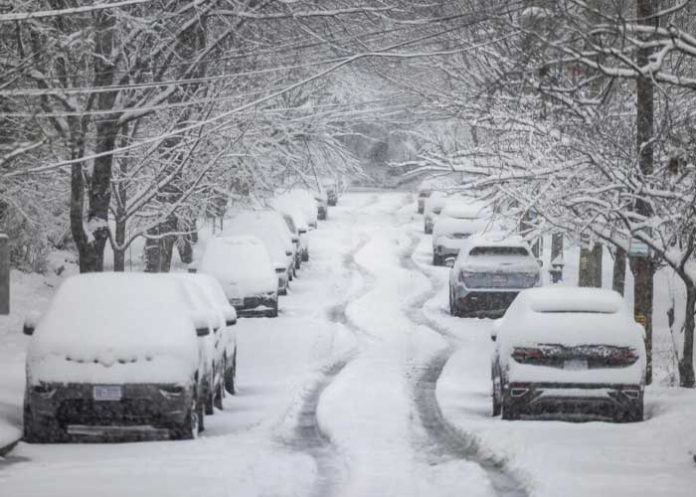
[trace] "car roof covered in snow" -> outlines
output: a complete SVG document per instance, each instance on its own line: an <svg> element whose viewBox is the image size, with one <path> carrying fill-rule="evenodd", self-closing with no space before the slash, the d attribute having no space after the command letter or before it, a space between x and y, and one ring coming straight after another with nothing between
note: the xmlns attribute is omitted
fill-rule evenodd
<svg viewBox="0 0 696 497"><path fill-rule="evenodd" d="M480 219L488 216L485 207L482 203L459 198L454 199L450 197L444 206L441 214L444 216L459 219Z"/></svg>
<svg viewBox="0 0 696 497"><path fill-rule="evenodd" d="M283 234L278 227L275 221L270 218L270 215L280 216L278 212L267 210L262 211L242 211L230 220L225 227L223 233L226 235L244 235L256 237L263 242L274 264L279 267L285 265L287 260L286 251L292 251L292 242L290 238L289 231L285 228L287 234ZM280 221L285 224L281 216Z"/></svg>
<svg viewBox="0 0 696 497"><path fill-rule="evenodd" d="M561 287L556 286L552 287L540 288L528 290L521 294L521 302L531 310L538 313L564 313L568 312L613 314L625 311L626 305L621 295L612 290L595 288Z"/></svg>
<svg viewBox="0 0 696 497"><path fill-rule="evenodd" d="M642 346L642 327L635 322L622 297L615 291L604 289L567 287L555 285L547 287L527 289L520 292L501 320L496 325L502 338L500 347L540 344L559 344L568 345L599 344L621 346L629 345L640 350Z"/></svg>
<svg viewBox="0 0 696 497"><path fill-rule="evenodd" d="M446 235L456 233L466 233L471 234L479 232L483 230L487 227L487 221L481 218L469 219L460 219L440 216L435 221L433 229L433 236Z"/></svg>
<svg viewBox="0 0 696 497"><path fill-rule="evenodd" d="M227 236L214 238L209 241L199 267L200 272L214 277L223 285L233 282L241 286L250 293L272 290L275 286L277 281L270 256L263 242L255 237L246 235L244 236Z"/></svg>
<svg viewBox="0 0 696 497"><path fill-rule="evenodd" d="M471 249L471 248L484 246L489 247L521 247L529 249L528 243L519 235L493 231L494 232L482 232L474 234L467 239L467 248Z"/></svg>
<svg viewBox="0 0 696 497"><path fill-rule="evenodd" d="M35 331L30 348L30 356L62 355L78 360L95 360L106 357L118 360L147 355L168 354L184 359L194 358L197 348L193 317L187 310L183 288L172 280L145 273L98 273L77 275L66 279L58 290L47 311L41 319Z"/></svg>

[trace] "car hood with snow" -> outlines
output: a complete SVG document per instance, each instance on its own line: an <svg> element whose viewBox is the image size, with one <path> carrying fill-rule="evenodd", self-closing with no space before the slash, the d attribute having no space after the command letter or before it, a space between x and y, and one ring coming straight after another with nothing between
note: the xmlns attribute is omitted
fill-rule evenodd
<svg viewBox="0 0 696 497"><path fill-rule="evenodd" d="M187 383L194 374L198 361L198 344L192 317L187 313L180 287L171 281L144 274L101 273L73 276L63 283L33 333L27 355L27 377L29 385L41 382L81 383Z"/></svg>

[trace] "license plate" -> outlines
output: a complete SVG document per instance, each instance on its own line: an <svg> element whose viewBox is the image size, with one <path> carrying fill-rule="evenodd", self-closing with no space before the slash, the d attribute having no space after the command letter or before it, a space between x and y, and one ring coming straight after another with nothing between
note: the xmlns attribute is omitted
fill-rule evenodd
<svg viewBox="0 0 696 497"><path fill-rule="evenodd" d="M564 363L564 369L574 371L584 370L588 369L588 364L587 360L577 359L567 360Z"/></svg>
<svg viewBox="0 0 696 497"><path fill-rule="evenodd" d="M110 385L106 386L93 386L93 397L95 401L120 401L122 398L122 387L117 385Z"/></svg>

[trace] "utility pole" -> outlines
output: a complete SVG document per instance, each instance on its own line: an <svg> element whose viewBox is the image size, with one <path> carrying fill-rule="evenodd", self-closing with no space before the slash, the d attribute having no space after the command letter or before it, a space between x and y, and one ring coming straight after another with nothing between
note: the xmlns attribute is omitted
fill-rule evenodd
<svg viewBox="0 0 696 497"><path fill-rule="evenodd" d="M645 327L646 334L645 343L647 355L646 383L650 384L652 380L652 324L655 264L649 255L639 256L629 254L629 261L631 270L634 276L634 318ZM652 78L648 75L636 79L636 141L640 173L645 178L653 173L653 146L652 142L654 131L654 91ZM639 24L657 28L657 19L653 17L654 13L652 0L636 0L636 13ZM648 217L652 215L650 204L640 197L635 203L635 210L638 214ZM637 66L642 68L647 66L651 52L650 48L640 48L637 53Z"/></svg>

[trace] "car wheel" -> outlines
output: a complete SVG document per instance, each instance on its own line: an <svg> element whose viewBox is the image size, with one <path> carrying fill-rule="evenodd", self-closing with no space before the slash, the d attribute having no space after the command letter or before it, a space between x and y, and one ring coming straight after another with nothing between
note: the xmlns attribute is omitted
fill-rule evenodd
<svg viewBox="0 0 696 497"><path fill-rule="evenodd" d="M222 381L215 387L215 393L213 401L214 407L220 410L224 410L223 400L225 391L224 386Z"/></svg>
<svg viewBox="0 0 696 497"><path fill-rule="evenodd" d="M308 250L306 250L302 252L302 256L301 257L302 261L305 262L309 261L309 254Z"/></svg>
<svg viewBox="0 0 696 497"><path fill-rule="evenodd" d="M512 402L507 392L503 391L502 396L501 408L503 420L520 420L520 414L518 408L512 405Z"/></svg>
<svg viewBox="0 0 696 497"><path fill-rule="evenodd" d="M502 407L499 395L498 380L494 367L491 368L492 388L492 416L494 417L500 415L502 410Z"/></svg>
<svg viewBox="0 0 696 497"><path fill-rule="evenodd" d="M34 419L32 415L29 407L25 405L23 416L23 441L30 443L54 443L65 439L65 433L56 422L52 420L41 423L37 423Z"/></svg>
<svg viewBox="0 0 696 497"><path fill-rule="evenodd" d="M210 385L211 381L209 380L207 384L205 385L203 390L204 392L204 396L205 400L204 404L204 411L206 415L210 415L214 414L214 386Z"/></svg>
<svg viewBox="0 0 696 497"><path fill-rule="evenodd" d="M271 310L267 311L266 315L267 317L276 318L278 315L278 303L276 299L273 304Z"/></svg>
<svg viewBox="0 0 696 497"><path fill-rule="evenodd" d="M641 422L644 420L644 409L643 402L641 401L625 409L617 410L614 416L615 422L622 422L626 423Z"/></svg>
<svg viewBox="0 0 696 497"><path fill-rule="evenodd" d="M230 395L235 395L236 391L236 349L233 355L232 362L231 366L225 370L225 374L224 381L225 389Z"/></svg>
<svg viewBox="0 0 696 497"><path fill-rule="evenodd" d="M197 438L200 432L203 431L202 423L203 417L203 413L199 403L198 395L194 392L191 404L182 423L176 425L171 431L171 438L178 440L188 440Z"/></svg>
<svg viewBox="0 0 696 497"><path fill-rule="evenodd" d="M424 229L424 233L427 234L432 234L432 226L426 225Z"/></svg>
<svg viewBox="0 0 696 497"><path fill-rule="evenodd" d="M442 259L439 255L435 254L433 256L433 264L434 266L438 266L442 265Z"/></svg>

